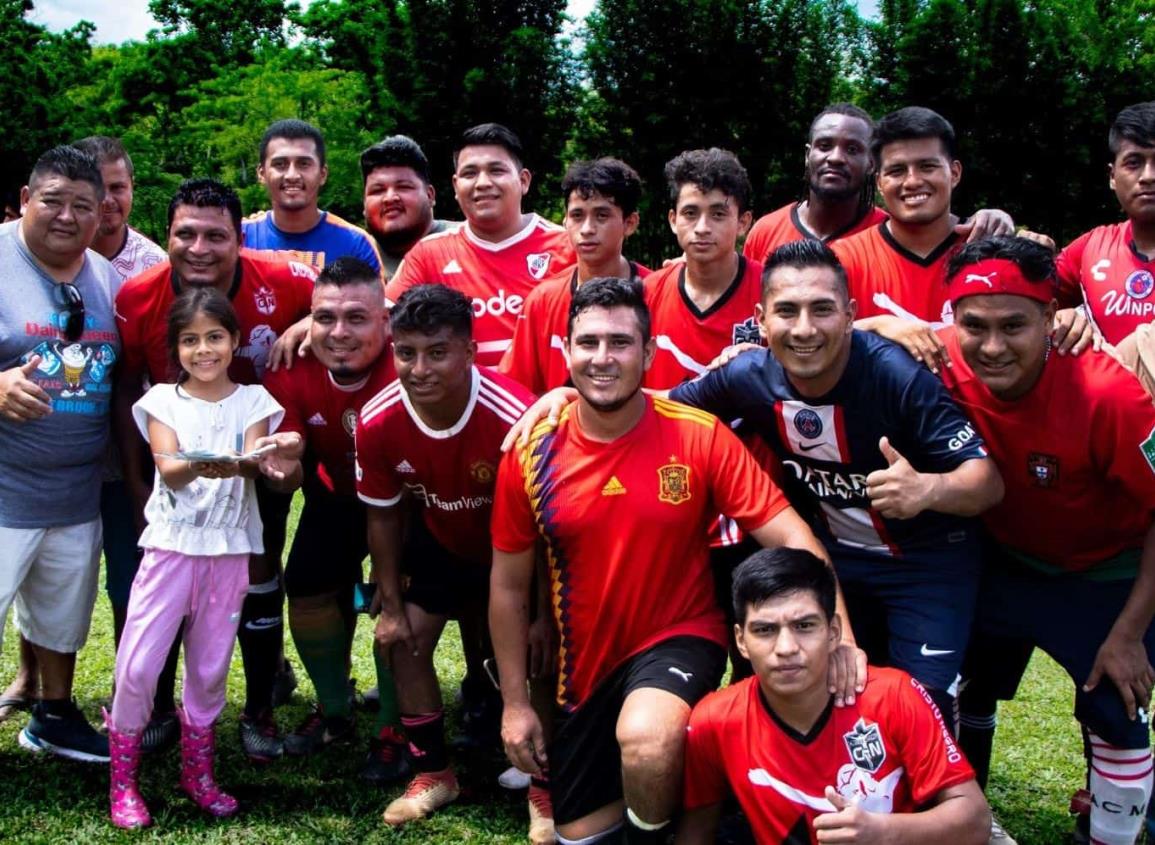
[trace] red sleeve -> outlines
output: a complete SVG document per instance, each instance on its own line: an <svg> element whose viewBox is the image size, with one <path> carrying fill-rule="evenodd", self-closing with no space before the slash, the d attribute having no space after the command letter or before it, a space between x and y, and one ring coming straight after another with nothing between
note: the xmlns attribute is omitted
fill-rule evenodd
<svg viewBox="0 0 1155 845"><path fill-rule="evenodd" d="M294 432L306 436L305 425L301 415L296 393L293 387L291 374L298 371L297 368L290 370L283 367L275 372L270 369L266 369L263 380L263 384L266 389L284 410L284 417L278 429L281 432Z"/></svg>
<svg viewBox="0 0 1155 845"><path fill-rule="evenodd" d="M1056 260L1057 282L1056 296L1061 307L1075 307L1084 303L1084 296L1081 284L1081 269L1084 252L1093 230L1080 236L1061 251Z"/></svg>
<svg viewBox="0 0 1155 845"><path fill-rule="evenodd" d="M543 369L537 355L543 337L537 319L541 299L531 292L521 313L515 323L513 338L497 367L498 371L524 386L536 396L540 395L546 391Z"/></svg>
<svg viewBox="0 0 1155 845"><path fill-rule="evenodd" d="M1131 501L1151 512L1155 512L1155 410L1150 397L1136 379L1111 360L1105 360L1105 364L1115 377L1102 379L1098 401L1092 410L1092 453L1097 464L1104 469L1105 475L1129 493Z"/></svg>
<svg viewBox="0 0 1155 845"><path fill-rule="evenodd" d="M359 416L355 432L356 465L355 470L357 495L360 499L370 505L381 507L391 507L399 502L403 486L394 472L385 449L388 438L384 432L383 417L378 415L367 423Z"/></svg>
<svg viewBox="0 0 1155 845"><path fill-rule="evenodd" d="M754 224L743 246L743 255L748 259L759 262L764 262L767 257L767 247L765 234L768 226L762 223L764 218L760 218Z"/></svg>
<svg viewBox="0 0 1155 845"><path fill-rule="evenodd" d="M711 721L712 709L712 697L708 697L695 706L691 714L686 736L684 759L683 807L687 810L699 809L720 803L728 797L730 791L722 763L722 753L715 729L716 725Z"/></svg>
<svg viewBox="0 0 1155 845"><path fill-rule="evenodd" d="M710 456L710 488L719 511L737 522L742 529L748 532L764 525L790 504L784 494L733 432L722 423L715 421Z"/></svg>
<svg viewBox="0 0 1155 845"><path fill-rule="evenodd" d="M131 295L134 288L127 285L122 287L115 300L116 325L121 339L121 359L118 365L119 370L118 377L138 373L143 376L147 369L147 360L140 321L135 305L131 300Z"/></svg>
<svg viewBox="0 0 1155 845"><path fill-rule="evenodd" d="M421 243L417 243L406 255L394 274L385 285L385 296L390 305L395 304L402 294L409 288L424 281L430 281L425 276L424 250Z"/></svg>
<svg viewBox="0 0 1155 845"><path fill-rule="evenodd" d="M494 501L491 518L491 531L492 543L495 549L512 554L522 552L534 545L539 536L533 512L525 487L521 462L522 448L516 447L505 454L499 466L495 484Z"/></svg>
<svg viewBox="0 0 1155 845"><path fill-rule="evenodd" d="M902 763L905 767L911 786L911 796L916 805L927 804L942 790L975 779L975 774L945 724L941 715L922 686L907 675L901 672L892 700L895 715L899 717L889 723L895 725Z"/></svg>

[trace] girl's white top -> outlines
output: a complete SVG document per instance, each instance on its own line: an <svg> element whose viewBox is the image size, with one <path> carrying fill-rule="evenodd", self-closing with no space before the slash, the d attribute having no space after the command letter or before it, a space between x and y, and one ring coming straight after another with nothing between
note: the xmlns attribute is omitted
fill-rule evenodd
<svg viewBox="0 0 1155 845"><path fill-rule="evenodd" d="M220 479L197 478L179 490L170 489L156 471L153 490L144 510L147 524L138 544L143 548L152 548L206 556L263 552L262 529L253 480L238 476ZM283 418L284 410L261 385L238 385L233 393L217 403L194 398L176 384L162 384L153 386L133 407L133 418L147 441L150 417L175 430L180 450L244 451L244 431L261 420L269 419L269 434L276 430Z"/></svg>

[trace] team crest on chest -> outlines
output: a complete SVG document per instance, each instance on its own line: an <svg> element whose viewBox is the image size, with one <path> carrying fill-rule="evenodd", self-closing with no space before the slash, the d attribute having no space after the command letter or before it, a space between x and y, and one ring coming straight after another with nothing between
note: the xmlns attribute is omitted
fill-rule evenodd
<svg viewBox="0 0 1155 845"><path fill-rule="evenodd" d="M1035 487L1049 488L1055 486L1059 480L1059 459L1055 456L1037 452L1033 452L1028 455L1028 473Z"/></svg>
<svg viewBox="0 0 1155 845"><path fill-rule="evenodd" d="M473 463L470 467L470 473L471 477L477 484L488 485L493 483L496 471L494 466L490 463L484 460L480 460Z"/></svg>
<svg viewBox="0 0 1155 845"><path fill-rule="evenodd" d="M1155 287L1155 276L1150 272L1146 270L1137 270L1129 275L1125 281L1124 287L1128 296L1134 299L1146 299L1152 292Z"/></svg>
<svg viewBox="0 0 1155 845"><path fill-rule="evenodd" d="M806 439L814 439L819 437L823 431L823 424L820 416L815 411L808 408L801 408L794 416L794 425L799 434Z"/></svg>
<svg viewBox="0 0 1155 845"><path fill-rule="evenodd" d="M742 343L760 343L761 339L758 326L754 317L751 317L743 322L733 324L732 333L732 343L736 345Z"/></svg>
<svg viewBox="0 0 1155 845"><path fill-rule="evenodd" d="M851 731L844 734L843 738L851 760L858 768L873 774L879 770L886 758L886 749L877 723L866 724L864 719L860 718L856 723Z"/></svg>
<svg viewBox="0 0 1155 845"><path fill-rule="evenodd" d="M342 426L350 437L354 437L358 415L357 411L351 408L344 411L341 418Z"/></svg>
<svg viewBox="0 0 1155 845"><path fill-rule="evenodd" d="M543 278L548 270L551 257L549 253L528 254L526 258L527 264L527 270L532 277L539 280Z"/></svg>
<svg viewBox="0 0 1155 845"><path fill-rule="evenodd" d="M269 287L262 285L255 291L253 296L255 306L260 313L266 315L271 315L276 310L277 302L275 294Z"/></svg>
<svg viewBox="0 0 1155 845"><path fill-rule="evenodd" d="M658 468L659 482L659 500L670 504L677 505L689 500L692 496L690 489L690 469L687 465L676 463L669 463ZM671 456L671 462L677 459Z"/></svg>

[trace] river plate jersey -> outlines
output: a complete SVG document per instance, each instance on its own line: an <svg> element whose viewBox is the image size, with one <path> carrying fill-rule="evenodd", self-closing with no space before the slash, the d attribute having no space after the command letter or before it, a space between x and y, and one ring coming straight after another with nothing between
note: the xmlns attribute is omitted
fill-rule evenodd
<svg viewBox="0 0 1155 845"><path fill-rule="evenodd" d="M529 224L519 232L499 243L485 241L474 234L467 223L454 230L426 236L411 249L386 287L386 297L394 304L410 286L425 283L442 283L465 294L472 302L474 318L473 335L478 344L478 364L496 366L513 339L516 322L528 294L540 281L572 265L577 259L565 229L536 215L532 215Z"/></svg>
<svg viewBox="0 0 1155 845"><path fill-rule="evenodd" d="M643 416L631 431L608 443L589 439L579 426L576 402L566 407L556 428L539 423L526 446L509 451L501 464L493 516L493 547L509 553L523 552L543 537L547 547L554 612L560 636L558 703L573 710L625 659L673 636L696 635L724 645L728 637L708 566L706 527L720 510L732 516L746 531L764 525L789 504L734 434L712 415L668 400L646 396Z"/></svg>
<svg viewBox="0 0 1155 845"><path fill-rule="evenodd" d="M949 472L968 459L986 457L983 442L938 379L900 347L871 333L853 331L850 356L844 375L826 396L806 399L797 393L780 364L765 350L747 351L725 366L672 390L670 398L710 411L729 421L742 420L742 430L756 432L782 461L787 496L824 540L892 556L959 540L969 520L928 510L904 520L886 518L870 507L865 477L888 466L877 445L883 435L919 472Z"/></svg>
<svg viewBox="0 0 1155 845"><path fill-rule="evenodd" d="M1095 324L1109 343L1117 344L1142 324L1155 321L1155 263L1136 249L1133 239L1131 221L1098 227L1082 235L1062 250L1056 262L1059 285L1058 297L1062 306L1075 306L1085 303Z"/></svg>
<svg viewBox="0 0 1155 845"><path fill-rule="evenodd" d="M743 253L747 258L764 264L768 256L776 249L784 244L801 240L819 240L829 244L837 240L851 236L877 225L888 218L886 211L873 206L861 217L848 227L821 239L804 225L798 212L800 203L794 202L765 215L756 221L750 231L743 246Z"/></svg>
<svg viewBox="0 0 1155 845"><path fill-rule="evenodd" d="M456 556L488 567L491 562L490 518L494 499L494 486L502 441L514 422L522 415L534 397L516 382L484 368L472 368L470 397L461 418L447 430L430 429L420 418L399 380L392 383L363 406L357 430L357 493L369 506L388 507L398 504L404 491L408 491L421 511L426 526L440 545Z"/></svg>
<svg viewBox="0 0 1155 845"><path fill-rule="evenodd" d="M945 384L985 438L1002 476L1006 490L1003 500L982 515L986 526L1001 544L1046 564L1066 571L1085 571L1124 552L1140 548L1155 511L1155 406L1138 381L1108 354L1088 351L1078 356L1049 355L1038 383L1021 399L1007 402L994 397L963 359L956 328L940 331L954 365L941 373Z"/></svg>
<svg viewBox="0 0 1155 845"><path fill-rule="evenodd" d="M913 678L898 669L870 667L865 690L850 705L834 708L832 700L808 734L801 734L781 720L770 708L754 676L708 696L693 709L687 734L685 765L684 806L690 810L717 804L734 794L751 825L756 841L765 845L808 845L815 841L814 818L835 808L825 797L826 786L833 786L841 795L873 813L913 813L943 790L974 779L974 774L928 694Z"/></svg>
<svg viewBox="0 0 1155 845"><path fill-rule="evenodd" d="M882 315L896 316L909 320L920 320L936 325L953 323L951 305L947 298L946 265L953 254L964 245L957 234L952 233L925 258L908 251L893 238L886 224L882 223L853 236L842 239L831 246L847 272L850 294L858 303L857 315L858 319Z"/></svg>
<svg viewBox="0 0 1155 845"><path fill-rule="evenodd" d="M364 404L397 378L392 356L386 352L381 355L370 372L357 382L345 386L336 382L329 371L312 355L296 361L291 369L282 367L275 372L267 371L264 380L265 387L286 412L278 431L299 433L305 442L304 465L328 491L347 496L355 496L355 433L357 420Z"/></svg>

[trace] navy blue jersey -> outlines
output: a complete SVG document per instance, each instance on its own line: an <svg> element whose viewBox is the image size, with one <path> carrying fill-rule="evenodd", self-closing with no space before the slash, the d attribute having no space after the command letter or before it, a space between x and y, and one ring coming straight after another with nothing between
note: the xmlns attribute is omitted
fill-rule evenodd
<svg viewBox="0 0 1155 845"><path fill-rule="evenodd" d="M883 435L919 472L949 472L968 459L988 457L983 442L938 378L896 344L870 333L853 331L847 369L835 387L824 397L805 399L792 387L782 366L765 349L746 352L727 365L672 389L669 398L713 412L727 422L741 421L741 430L758 434L784 463L784 488L793 505L804 514L821 539L891 556L958 540L971 520L927 510L908 520L884 518L869 505L865 477L888 466L878 447Z"/></svg>

